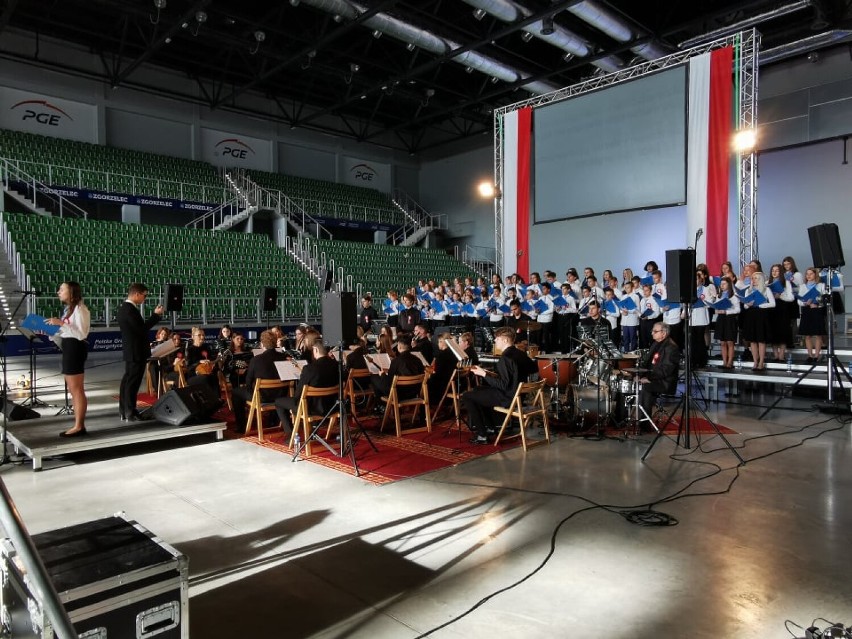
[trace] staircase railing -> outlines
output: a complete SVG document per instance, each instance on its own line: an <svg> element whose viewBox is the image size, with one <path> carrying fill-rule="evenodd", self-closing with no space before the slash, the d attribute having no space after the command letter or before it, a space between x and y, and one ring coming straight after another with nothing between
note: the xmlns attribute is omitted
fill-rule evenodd
<svg viewBox="0 0 852 639"><path fill-rule="evenodd" d="M32 193L32 203L34 208L38 208L36 194L40 195L51 202L60 217L70 216L87 219L87 211L86 211L65 197L55 189L44 183L22 168L18 162L13 160L4 159L0 161L0 169L3 187L8 189L12 181L24 183L28 191L27 196Z"/></svg>
<svg viewBox="0 0 852 639"><path fill-rule="evenodd" d="M230 194L226 202L194 219L184 226L213 231L225 227L229 227L238 222L248 218L258 210L258 203L261 198L258 187L254 185L240 184L229 171L222 169L221 175L226 188L226 193Z"/></svg>
<svg viewBox="0 0 852 639"><path fill-rule="evenodd" d="M231 176L237 186L255 195L258 208L262 209L273 210L285 218L299 236L308 234L321 239L332 239L332 233L321 223L315 218L309 214L291 198L281 191L267 189L254 182L244 169L237 169L231 172Z"/></svg>
<svg viewBox="0 0 852 639"><path fill-rule="evenodd" d="M460 257L458 244L454 247L455 253L455 257L472 269L480 276L490 279L492 274L498 272L496 261L496 250L492 247L488 247L469 245L467 243Z"/></svg>
<svg viewBox="0 0 852 639"><path fill-rule="evenodd" d="M12 269L18 288L24 290L31 290L31 280L20 254L8 228L7 222L4 218L4 213L0 211L0 237L7 260ZM27 314L35 312L35 304L33 296L27 296L25 307Z"/></svg>
<svg viewBox="0 0 852 639"><path fill-rule="evenodd" d="M389 238L389 244L401 244L408 238L424 228L435 229L448 229L448 223L445 215L432 215L407 193L399 189L395 189L392 194L392 202L400 211L404 218L404 224L397 229Z"/></svg>

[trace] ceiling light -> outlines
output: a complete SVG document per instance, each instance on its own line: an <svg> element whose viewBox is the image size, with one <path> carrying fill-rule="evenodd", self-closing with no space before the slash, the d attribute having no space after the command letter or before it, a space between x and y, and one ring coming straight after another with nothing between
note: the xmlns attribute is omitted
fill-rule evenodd
<svg viewBox="0 0 852 639"><path fill-rule="evenodd" d="M469 74L473 73L473 68L469 66L466 66L464 70L465 70L465 72Z"/></svg>
<svg viewBox="0 0 852 639"><path fill-rule="evenodd" d="M266 35L264 31L260 30L256 30L253 35L254 35L255 40L259 43L264 42L266 37Z"/></svg>
<svg viewBox="0 0 852 639"><path fill-rule="evenodd" d="M295 7L299 6L300 2L300 0L289 0L291 6Z"/></svg>
<svg viewBox="0 0 852 639"><path fill-rule="evenodd" d="M486 16L486 12L484 9L478 8L473 11L473 15L476 20L481 20Z"/></svg>
<svg viewBox="0 0 852 639"><path fill-rule="evenodd" d="M360 71L360 66L356 63L352 62L354 63L350 63L349 67L351 72L354 73L358 73L356 72Z"/></svg>
<svg viewBox="0 0 852 639"><path fill-rule="evenodd" d="M375 39L377 39L381 38L383 32L377 29L373 31L372 34Z"/></svg>
<svg viewBox="0 0 852 639"><path fill-rule="evenodd" d="M341 23L343 20L343 16L339 14L334 14L333 16L333 20L337 23Z"/></svg>
<svg viewBox="0 0 852 639"><path fill-rule="evenodd" d="M154 0L154 5L158 10L166 8L167 4L167 0Z"/></svg>
<svg viewBox="0 0 852 639"><path fill-rule="evenodd" d="M495 84L500 80L496 77L491 77L490 82L493 84Z"/></svg>
<svg viewBox="0 0 852 639"><path fill-rule="evenodd" d="M574 54L570 52L566 52L562 57L562 58L565 62L569 62L571 61L575 58Z"/></svg>
<svg viewBox="0 0 852 639"><path fill-rule="evenodd" d="M197 11L195 14L195 18L196 22L201 23L205 23L207 20L208 16L206 12L204 11Z"/></svg>
<svg viewBox="0 0 852 639"><path fill-rule="evenodd" d="M412 52L416 49L416 45L413 43L409 43L406 45L406 49L410 52Z"/></svg>
<svg viewBox="0 0 852 639"><path fill-rule="evenodd" d="M528 42L534 37L532 33L528 31L524 31L521 35L521 39L525 42Z"/></svg>
<svg viewBox="0 0 852 639"><path fill-rule="evenodd" d="M554 32L554 21L552 16L549 16L542 19L541 22L540 34L546 36L552 35Z"/></svg>

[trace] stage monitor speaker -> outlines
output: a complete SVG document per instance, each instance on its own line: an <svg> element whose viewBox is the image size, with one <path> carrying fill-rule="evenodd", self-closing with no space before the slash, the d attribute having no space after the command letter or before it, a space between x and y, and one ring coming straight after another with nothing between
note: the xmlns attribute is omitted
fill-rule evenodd
<svg viewBox="0 0 852 639"><path fill-rule="evenodd" d="M166 284L163 297L166 312L179 312L182 310L184 294L184 285L180 284Z"/></svg>
<svg viewBox="0 0 852 639"><path fill-rule="evenodd" d="M11 401L0 398L0 402L2 402L2 409L9 421L19 421L31 419L40 418L41 415L37 412L29 408L17 404Z"/></svg>
<svg viewBox="0 0 852 639"><path fill-rule="evenodd" d="M262 309L263 312L273 312L277 310L277 306L278 292L276 287L263 287L261 291Z"/></svg>
<svg viewBox="0 0 852 639"><path fill-rule="evenodd" d="M686 303L694 302L697 298L696 273L696 260L695 251L691 249L666 250L666 290L668 300Z"/></svg>
<svg viewBox="0 0 852 639"><path fill-rule="evenodd" d="M345 347L354 343L357 339L357 325L358 315L355 292L333 292L327 291L322 294L322 332L325 343L331 347L337 346L342 342Z"/></svg>
<svg viewBox="0 0 852 639"><path fill-rule="evenodd" d="M172 390L163 395L154 405L152 410L154 419L160 422L176 426L180 426L189 421L199 422L209 418L221 405L221 399L214 389L207 383L193 384L186 387Z"/></svg>
<svg viewBox="0 0 852 639"><path fill-rule="evenodd" d="M808 228L809 237L813 261L813 265L818 268L845 266L838 226L833 223L826 223Z"/></svg>

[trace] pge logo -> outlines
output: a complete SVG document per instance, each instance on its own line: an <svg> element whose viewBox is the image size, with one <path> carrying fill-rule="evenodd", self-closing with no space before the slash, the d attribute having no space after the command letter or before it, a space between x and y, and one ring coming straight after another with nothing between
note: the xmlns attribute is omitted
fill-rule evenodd
<svg viewBox="0 0 852 639"><path fill-rule="evenodd" d="M243 160L247 158L250 151L253 156L256 152L247 144L236 138L223 139L214 146L214 155Z"/></svg>
<svg viewBox="0 0 852 639"><path fill-rule="evenodd" d="M362 163L352 167L350 170L356 180L368 182L372 182L376 176L376 171L368 165Z"/></svg>
<svg viewBox="0 0 852 639"><path fill-rule="evenodd" d="M41 125L50 126L59 126L63 116L73 121L72 117L62 109L44 100L24 100L12 106L11 110L21 109L22 113L22 121L32 120Z"/></svg>

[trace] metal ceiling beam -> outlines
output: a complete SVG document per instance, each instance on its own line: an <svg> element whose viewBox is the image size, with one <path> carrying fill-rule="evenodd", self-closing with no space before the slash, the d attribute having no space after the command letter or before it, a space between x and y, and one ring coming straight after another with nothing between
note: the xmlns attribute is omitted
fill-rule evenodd
<svg viewBox="0 0 852 639"><path fill-rule="evenodd" d="M183 29L182 25L193 20L196 12L203 9L208 6L212 0L197 0L191 8L182 14L180 18L164 33L152 43L148 46L146 50L126 67L121 72L114 80L113 85L115 87L119 86L134 71L147 60L164 44L169 41L178 33Z"/></svg>
<svg viewBox="0 0 852 639"><path fill-rule="evenodd" d="M304 59L312 51L318 51L356 28L363 22L387 7L395 5L398 0L385 0L359 16L354 20L336 29L330 33L322 37L316 42L303 48L297 53L289 57L261 74L248 83L232 91L221 100L220 104L232 101L238 95L250 90L260 83L289 66Z"/></svg>

